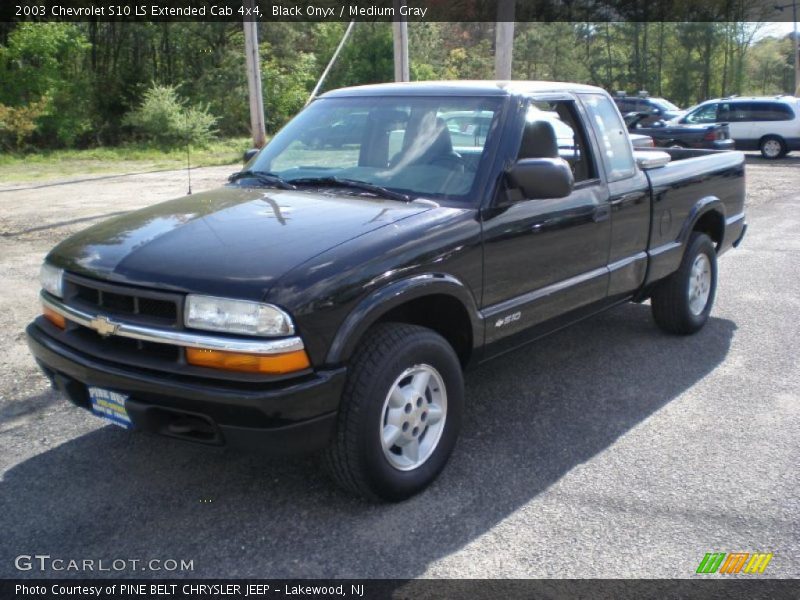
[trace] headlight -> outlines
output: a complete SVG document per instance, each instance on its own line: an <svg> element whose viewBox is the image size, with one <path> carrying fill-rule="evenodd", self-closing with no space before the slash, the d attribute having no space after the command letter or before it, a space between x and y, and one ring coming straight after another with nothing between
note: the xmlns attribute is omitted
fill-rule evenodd
<svg viewBox="0 0 800 600"><path fill-rule="evenodd" d="M50 294L59 298L63 298L63 269L57 268L47 263L43 263L40 272L40 277L41 287Z"/></svg>
<svg viewBox="0 0 800 600"><path fill-rule="evenodd" d="M261 336L282 336L294 334L294 328L291 318L284 311L272 305L248 301L237 300L190 294L186 298L184 322L187 327L206 330Z"/></svg>

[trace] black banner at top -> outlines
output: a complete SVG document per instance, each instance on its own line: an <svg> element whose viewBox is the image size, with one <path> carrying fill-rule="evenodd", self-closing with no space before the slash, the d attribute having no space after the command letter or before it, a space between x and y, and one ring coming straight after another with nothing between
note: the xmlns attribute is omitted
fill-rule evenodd
<svg viewBox="0 0 800 600"><path fill-rule="evenodd" d="M403 19L414 22L494 22L498 21L543 22L563 21L570 22L640 21L645 22L791 21L791 11L778 11L774 0L436 0L1 0L0 5L0 21L136 21L149 22L172 21L351 21L389 21Z"/></svg>

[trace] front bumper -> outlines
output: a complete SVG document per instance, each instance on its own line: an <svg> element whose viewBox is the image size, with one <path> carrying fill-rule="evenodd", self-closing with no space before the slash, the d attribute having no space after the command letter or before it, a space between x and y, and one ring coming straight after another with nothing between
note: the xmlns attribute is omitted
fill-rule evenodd
<svg viewBox="0 0 800 600"><path fill-rule="evenodd" d="M28 345L37 362L56 388L61 391L77 406L90 410L87 387L96 386L113 390L131 396L125 406L135 428L181 439L217 445L228 445L262 449L275 454L295 454L315 451L327 445L334 432L337 411L345 377L345 368L316 372L299 379L270 384L245 382L215 381L193 377L184 377L111 363L79 352L55 341L33 322L26 330Z"/></svg>

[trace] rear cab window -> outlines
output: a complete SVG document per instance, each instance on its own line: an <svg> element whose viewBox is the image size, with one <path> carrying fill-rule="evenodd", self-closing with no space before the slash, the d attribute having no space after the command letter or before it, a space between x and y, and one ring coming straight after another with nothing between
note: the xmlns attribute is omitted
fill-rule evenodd
<svg viewBox="0 0 800 600"><path fill-rule="evenodd" d="M580 96L588 114L589 120L596 135L601 152L601 158L605 167L608 181L613 182L633 176L636 172L632 146L624 123L613 102L603 94L581 94Z"/></svg>

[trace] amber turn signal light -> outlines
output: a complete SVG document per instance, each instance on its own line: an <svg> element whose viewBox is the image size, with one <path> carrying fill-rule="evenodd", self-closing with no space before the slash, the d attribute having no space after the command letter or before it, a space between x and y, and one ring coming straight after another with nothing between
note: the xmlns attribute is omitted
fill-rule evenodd
<svg viewBox="0 0 800 600"><path fill-rule="evenodd" d="M280 354L264 355L192 348L186 348L186 361L192 365L223 370L267 374L283 374L303 370L311 366L305 350L299 350Z"/></svg>
<svg viewBox="0 0 800 600"><path fill-rule="evenodd" d="M66 325L66 319L61 315L57 313L51 309L47 307L43 307L43 316L52 323L52 324L61 329L65 329Z"/></svg>

